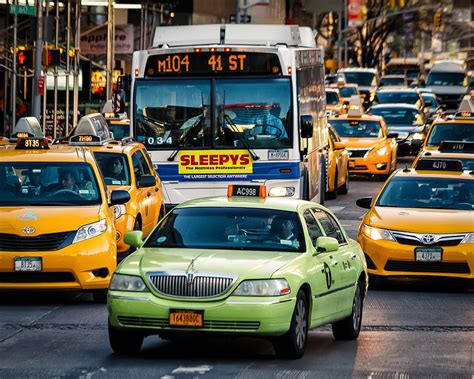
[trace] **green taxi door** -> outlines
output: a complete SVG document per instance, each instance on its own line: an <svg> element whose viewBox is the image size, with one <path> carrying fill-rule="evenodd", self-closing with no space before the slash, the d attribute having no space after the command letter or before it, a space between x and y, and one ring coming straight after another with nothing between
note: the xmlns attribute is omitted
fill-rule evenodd
<svg viewBox="0 0 474 379"><path fill-rule="evenodd" d="M321 209L313 208L312 211L323 229L326 236L335 238L339 245L338 251L332 254L337 262L337 269L339 273L339 282L337 287L339 296L338 297L338 308L339 312L349 309L351 309L353 301L357 272L356 260L357 256L354 250L354 246L350 244L343 231L342 228L333 216L329 213Z"/></svg>
<svg viewBox="0 0 474 379"><path fill-rule="evenodd" d="M339 270L336 264L334 267L334 252L318 251L318 239L324 236L323 232L310 209L306 209L303 213L305 224L313 246L313 251L310 255L310 262L308 271L308 275L314 300L314 306L312 307L311 324L322 324L338 311L338 292L336 289L339 284Z"/></svg>

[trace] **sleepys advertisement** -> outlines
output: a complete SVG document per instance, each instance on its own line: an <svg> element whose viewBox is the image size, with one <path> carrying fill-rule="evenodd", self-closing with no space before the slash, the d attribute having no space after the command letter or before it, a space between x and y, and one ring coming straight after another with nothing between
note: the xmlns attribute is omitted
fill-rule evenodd
<svg viewBox="0 0 474 379"><path fill-rule="evenodd" d="M181 150L178 155L178 173L183 175L206 174L251 174L253 170L252 158L247 150L215 150L211 151L207 150Z"/></svg>

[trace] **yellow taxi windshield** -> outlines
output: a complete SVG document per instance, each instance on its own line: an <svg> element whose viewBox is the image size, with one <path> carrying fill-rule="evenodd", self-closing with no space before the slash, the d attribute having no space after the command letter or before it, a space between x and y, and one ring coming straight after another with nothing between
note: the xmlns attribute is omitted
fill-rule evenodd
<svg viewBox="0 0 474 379"><path fill-rule="evenodd" d="M406 208L429 208L459 210L474 210L474 181L470 180L455 178L413 177L394 177L386 186L378 200L376 206Z"/></svg>
<svg viewBox="0 0 474 379"><path fill-rule="evenodd" d="M95 175L90 165L85 163L45 162L1 162L0 167L0 205L7 206L30 205L52 206L57 205L71 206L82 205L96 205L102 202Z"/></svg>
<svg viewBox="0 0 474 379"><path fill-rule="evenodd" d="M442 141L446 140L453 141L474 142L474 123L440 123L432 126L430 134L427 141L427 146L439 146Z"/></svg>

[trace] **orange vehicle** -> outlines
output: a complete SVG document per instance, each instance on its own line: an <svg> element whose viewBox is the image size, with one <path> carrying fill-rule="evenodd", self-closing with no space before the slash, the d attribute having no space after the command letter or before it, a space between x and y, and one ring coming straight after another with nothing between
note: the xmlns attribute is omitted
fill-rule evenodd
<svg viewBox="0 0 474 379"><path fill-rule="evenodd" d="M359 98L354 96L351 101L349 108L348 114L337 117L330 117L328 121L334 128L340 136L342 141L346 146L349 153L349 172L352 174L364 174L377 175L385 180L396 168L397 148L397 144L395 140L398 134L390 134L382 117L369 115L363 113Z"/></svg>
<svg viewBox="0 0 474 379"><path fill-rule="evenodd" d="M327 197L330 199L335 199L338 194L347 194L349 189L349 166L348 168L349 156L345 145L333 127L329 126L328 130L329 132L329 140L328 163L327 171L328 179L328 188Z"/></svg>
<svg viewBox="0 0 474 379"><path fill-rule="evenodd" d="M326 112L329 116L331 115L335 115L344 114L345 112L345 108L343 102L343 100L339 93L339 90L334 88L326 88Z"/></svg>

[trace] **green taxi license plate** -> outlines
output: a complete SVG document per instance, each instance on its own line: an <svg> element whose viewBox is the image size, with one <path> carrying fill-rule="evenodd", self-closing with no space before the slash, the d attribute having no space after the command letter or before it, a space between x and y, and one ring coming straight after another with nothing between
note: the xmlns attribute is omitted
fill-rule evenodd
<svg viewBox="0 0 474 379"><path fill-rule="evenodd" d="M415 261L420 262L441 262L442 260L442 248L416 248L415 251Z"/></svg>
<svg viewBox="0 0 474 379"><path fill-rule="evenodd" d="M169 325L172 326L197 327L203 327L203 311L189 310L170 310L169 319Z"/></svg>
<svg viewBox="0 0 474 379"><path fill-rule="evenodd" d="M42 271L42 258L40 257L15 257L14 262L14 271L17 272L35 272Z"/></svg>

